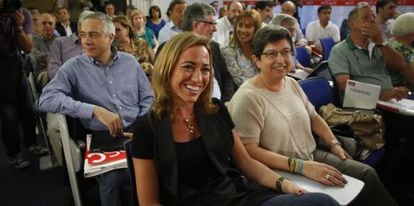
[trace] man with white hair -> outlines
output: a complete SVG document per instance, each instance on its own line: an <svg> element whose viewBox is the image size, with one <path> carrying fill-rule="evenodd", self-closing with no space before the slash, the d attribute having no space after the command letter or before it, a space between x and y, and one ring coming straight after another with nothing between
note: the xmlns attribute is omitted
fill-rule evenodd
<svg viewBox="0 0 414 206"><path fill-rule="evenodd" d="M79 34L84 54L71 59L61 66L56 75L45 87L39 101L40 111L69 115L75 118L79 118L83 126L90 131L108 131L111 136L123 135L123 131L131 132L136 119L149 111L153 98L149 81L135 58L131 55L110 49L115 33L115 28L111 20L102 13L95 13L87 16L81 23ZM130 183L128 171L124 169L117 169L97 176L102 206L125 205L130 205Z"/></svg>
<svg viewBox="0 0 414 206"><path fill-rule="evenodd" d="M227 15L219 19L216 26L217 30L213 35L213 40L217 42L222 46L223 46L227 45L230 40L230 39L233 34L234 22L235 24L236 19L240 14L243 10L243 8L242 4L238 1L232 1L228 6Z"/></svg>
<svg viewBox="0 0 414 206"><path fill-rule="evenodd" d="M296 21L295 28L295 34L292 34L293 39L296 46L302 46L307 45L307 41L304 36L301 28L298 21ZM296 8L295 4L291 1L286 1L281 5L282 11L281 9L281 14L284 14L289 15L294 17L294 15L296 12Z"/></svg>
<svg viewBox="0 0 414 206"><path fill-rule="evenodd" d="M414 41L414 12L409 12L401 15L396 19L392 32L394 34L394 38L388 41L388 45L395 50L404 56L409 71L414 71L414 49L412 45ZM393 85L396 86L406 86L412 91L414 91L414 76L406 75L397 71L389 70Z"/></svg>

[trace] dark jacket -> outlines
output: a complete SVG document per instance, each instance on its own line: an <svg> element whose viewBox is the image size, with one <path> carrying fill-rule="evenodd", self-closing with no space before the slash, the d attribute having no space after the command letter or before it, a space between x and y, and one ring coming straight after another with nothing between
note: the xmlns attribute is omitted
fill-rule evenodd
<svg viewBox="0 0 414 206"><path fill-rule="evenodd" d="M60 22L58 22L55 27L56 31L61 35L59 36L67 36L66 32L63 26ZM69 25L73 33L77 32L77 24L72 22L70 22L70 25Z"/></svg>

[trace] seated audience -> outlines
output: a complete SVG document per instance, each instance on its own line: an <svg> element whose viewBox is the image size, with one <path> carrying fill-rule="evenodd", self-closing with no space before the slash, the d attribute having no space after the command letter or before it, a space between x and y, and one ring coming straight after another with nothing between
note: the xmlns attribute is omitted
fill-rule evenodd
<svg viewBox="0 0 414 206"><path fill-rule="evenodd" d="M142 38L143 39L147 42L148 42L151 48L155 51L156 51L158 46L158 42L155 36L153 31L149 28L145 26L146 24L146 18L141 10L137 9L136 9L131 12L131 14L130 21L134 30L133 33L134 35L134 39Z"/></svg>
<svg viewBox="0 0 414 206"><path fill-rule="evenodd" d="M73 33L77 31L77 24L75 23L70 22L70 17L68 9L65 7L61 7L57 9L59 23L56 23L56 30L59 34L61 36L69 36Z"/></svg>
<svg viewBox="0 0 414 206"><path fill-rule="evenodd" d="M380 100L388 101L393 98L398 100L407 97L409 90L405 87L393 87L389 74L386 67L400 72L404 75L411 75L412 71L408 70L405 62L403 56L387 45L381 35L381 31L375 23L374 15L368 3L362 1L348 14L348 23L350 31L349 35L346 40L335 45L332 50L328 62L332 73L339 88L341 98L343 94L348 79L369 83L381 86Z"/></svg>
<svg viewBox="0 0 414 206"><path fill-rule="evenodd" d="M90 131L107 131L113 136L122 135L123 131L131 131L136 118L148 112L153 99L149 82L137 61L132 55L110 49L115 33L114 25L108 17L101 13L94 13L85 17L81 23L79 34L84 53L69 60L59 69L56 75L45 87L39 101L40 111L64 114L75 118L79 118L83 126ZM97 176L102 206L125 205L130 205L130 183L127 169L117 169Z"/></svg>
<svg viewBox="0 0 414 206"><path fill-rule="evenodd" d="M49 47L56 37L54 34L55 28L55 24L56 22L54 17L48 13L42 13L40 16L41 32L33 36L33 47L30 55L34 72L35 83L38 88L43 88L43 86L47 84L48 80L47 73L47 59L49 52Z"/></svg>
<svg viewBox="0 0 414 206"><path fill-rule="evenodd" d="M256 10L249 10L242 11L239 16L235 22L234 34L231 39L228 45L224 46L221 51L225 60L228 69L237 88L244 82L255 75L259 72L255 65L253 63L251 59L252 53L253 55L252 44L253 36L259 28L261 28L262 23L261 18L259 14Z"/></svg>
<svg viewBox="0 0 414 206"><path fill-rule="evenodd" d="M228 5L228 7L227 14L221 18L217 20L217 30L213 35L213 40L217 42L222 46L228 45L231 40L232 36L234 36L234 29L236 20L242 11L244 10L242 4L238 1L233 0Z"/></svg>
<svg viewBox="0 0 414 206"><path fill-rule="evenodd" d="M152 83L155 94L155 101L150 112L137 120L132 145L133 162L135 173L137 194L140 205L312 205L338 205L335 201L327 195L314 193L304 193L303 189L297 186L289 180L273 172L263 164L251 158L243 147L225 106L217 100L211 100L212 84L211 52L209 48L209 40L190 32L184 32L177 35L168 41L156 60ZM259 184L255 184L256 188L261 190L254 190L250 187L244 187L244 182L239 182L241 187L237 189L228 174L230 167L230 160L250 180Z"/></svg>
<svg viewBox="0 0 414 206"><path fill-rule="evenodd" d="M294 24L295 29L295 33L292 34L292 36L294 40L294 44L297 46L303 46L307 45L307 41L304 36L299 23L299 18L298 18L296 10L297 10L295 3L291 1L284 1L282 5L281 6L281 14L283 14L291 16L295 18L295 26Z"/></svg>
<svg viewBox="0 0 414 206"><path fill-rule="evenodd" d="M376 8L376 14L375 21L381 32L382 37L385 41L393 37L392 31L393 23L393 21L392 23L394 17L397 13L396 9L397 7L397 1L395 0L378 0L375 6Z"/></svg>
<svg viewBox="0 0 414 206"><path fill-rule="evenodd" d="M168 9L167 10L167 15L169 19L169 21L159 32L158 40L160 44L168 40L177 34L182 32L182 27L184 14L187 3L183 0L172 0L169 5Z"/></svg>
<svg viewBox="0 0 414 206"><path fill-rule="evenodd" d="M154 59L154 52L149 45L144 39L140 38L134 38L133 28L131 24L128 20L126 16L117 16L112 19L115 27L115 35L113 45L120 51L126 52L132 54L137 60L148 77L151 76L153 66L152 63Z"/></svg>
<svg viewBox="0 0 414 206"><path fill-rule="evenodd" d="M260 70L259 74L245 82L234 95L228 106L231 117L249 154L255 159L273 169L278 169L304 175L308 178L328 186L337 186L342 187L347 183L342 173L364 181L365 186L355 201L355 205L395 205L394 201L382 184L374 169L369 166L351 159L349 155L345 152L325 121L318 114L314 107L309 101L299 85L295 80L287 76L290 70L293 45L289 33L283 28L264 27L257 32L253 41L253 60ZM330 152L318 149L313 134L317 135L329 147Z"/></svg>
<svg viewBox="0 0 414 206"><path fill-rule="evenodd" d="M340 35L338 26L334 24L330 21L331 12L332 10L331 6L327 5L323 5L318 8L317 13L318 11L318 20L313 21L308 24L306 28L306 38L308 42L309 45L315 45L316 49L322 52L322 48L320 40L322 38L332 37L335 42L339 42L340 40Z"/></svg>
<svg viewBox="0 0 414 206"><path fill-rule="evenodd" d="M274 2L270 1L257 1L256 6L255 4L255 9L260 15L262 19L263 25L267 25L272 19L274 14L273 13L273 9L275 5Z"/></svg>
<svg viewBox="0 0 414 206"><path fill-rule="evenodd" d="M106 1L104 7L105 14L106 14L108 18L112 20L112 18L116 17L115 16L115 7L113 3L109 1Z"/></svg>
<svg viewBox="0 0 414 206"><path fill-rule="evenodd" d="M403 14L396 19L394 26L392 31L394 35L394 38L388 41L388 45L404 56L406 64L407 64L408 70L414 71L414 48L412 45L414 42L414 12L409 12L404 14ZM404 86L409 87L410 91L414 91L414 76L410 75L404 75L397 71L389 70L392 82L394 86Z"/></svg>
<svg viewBox="0 0 414 206"><path fill-rule="evenodd" d="M149 16L147 17L146 26L147 27L151 29L154 33L156 38L158 39L159 33L159 32L163 26L164 27L166 23L161 17L162 17L160 8L158 6L154 5L149 8Z"/></svg>

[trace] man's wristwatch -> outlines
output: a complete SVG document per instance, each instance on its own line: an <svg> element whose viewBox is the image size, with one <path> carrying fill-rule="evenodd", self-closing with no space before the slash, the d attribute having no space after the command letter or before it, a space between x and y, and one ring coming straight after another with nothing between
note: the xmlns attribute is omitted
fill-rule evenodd
<svg viewBox="0 0 414 206"><path fill-rule="evenodd" d="M16 31L16 32L20 33L24 32L23 26L17 26Z"/></svg>
<svg viewBox="0 0 414 206"><path fill-rule="evenodd" d="M334 145L338 145L341 146L341 144L337 139L333 139L328 145L329 149L331 149Z"/></svg>

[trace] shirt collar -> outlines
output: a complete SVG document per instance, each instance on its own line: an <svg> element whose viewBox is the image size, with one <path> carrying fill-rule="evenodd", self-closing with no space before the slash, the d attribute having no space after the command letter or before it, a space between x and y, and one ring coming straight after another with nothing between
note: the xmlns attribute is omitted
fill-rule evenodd
<svg viewBox="0 0 414 206"><path fill-rule="evenodd" d="M117 50L114 46L111 45L111 50L113 59L110 64L106 65L100 63L95 59L91 57L88 56L88 59L95 65L99 67L108 67L116 63L119 58L119 54Z"/></svg>

